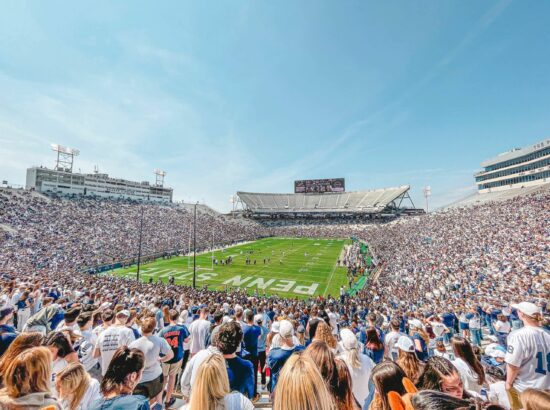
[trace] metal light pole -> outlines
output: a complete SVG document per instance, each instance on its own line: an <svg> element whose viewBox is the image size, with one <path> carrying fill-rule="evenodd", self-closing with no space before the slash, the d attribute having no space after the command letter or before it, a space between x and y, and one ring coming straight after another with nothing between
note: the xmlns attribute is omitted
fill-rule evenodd
<svg viewBox="0 0 550 410"><path fill-rule="evenodd" d="M141 220L140 224L139 241L138 253L137 274L137 281L139 281L140 277L141 254L142 248L142 233L143 227L144 213L144 209L142 204L141 209Z"/></svg>
<svg viewBox="0 0 550 410"><path fill-rule="evenodd" d="M425 186L427 187L424 187L423 191L426 203L426 213L430 212L429 211L429 204L428 200L431 195L431 187L429 186Z"/></svg>
<svg viewBox="0 0 550 410"><path fill-rule="evenodd" d="M194 290L196 287L196 217L197 207L198 201L194 206L194 217L193 238L193 281L192 285Z"/></svg>

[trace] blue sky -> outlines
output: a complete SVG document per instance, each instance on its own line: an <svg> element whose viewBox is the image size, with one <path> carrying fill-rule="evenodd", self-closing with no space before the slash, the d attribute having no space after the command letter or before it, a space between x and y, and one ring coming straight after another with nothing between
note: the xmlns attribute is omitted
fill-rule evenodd
<svg viewBox="0 0 550 410"><path fill-rule="evenodd" d="M54 165L49 143L58 143L82 150L75 167L90 173L96 164L102 172L129 179L154 181L153 168L167 170L166 184L174 187L176 199L204 201L219 210L229 210L229 196L238 190L265 192L292 192L294 179L345 177L348 191L410 184L417 205L422 205L422 186L432 185L432 205L440 206L473 192L473 174L483 160L510 149L535 143L550 135L550 2L538 0L462 1L219 1L181 2L95 1L77 2L13 0L0 4L0 178L22 185L28 165Z"/></svg>

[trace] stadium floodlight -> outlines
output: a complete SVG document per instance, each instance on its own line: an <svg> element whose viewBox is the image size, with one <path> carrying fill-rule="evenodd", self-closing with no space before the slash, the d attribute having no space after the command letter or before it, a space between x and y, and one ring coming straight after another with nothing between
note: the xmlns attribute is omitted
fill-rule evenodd
<svg viewBox="0 0 550 410"><path fill-rule="evenodd" d="M431 195L431 187L429 186L425 186L423 190L423 192L426 202L426 213L430 212L429 211L429 198Z"/></svg>
<svg viewBox="0 0 550 410"><path fill-rule="evenodd" d="M156 176L156 178L155 185L161 187L163 186L164 182L164 177L165 177L167 173L164 171L160 169L157 168L153 170L153 172Z"/></svg>
<svg viewBox="0 0 550 410"><path fill-rule="evenodd" d="M80 151L77 149L71 148L57 144L51 144L52 150L57 153L57 157L56 161L55 170L68 172L72 172L73 168L74 157L79 155Z"/></svg>

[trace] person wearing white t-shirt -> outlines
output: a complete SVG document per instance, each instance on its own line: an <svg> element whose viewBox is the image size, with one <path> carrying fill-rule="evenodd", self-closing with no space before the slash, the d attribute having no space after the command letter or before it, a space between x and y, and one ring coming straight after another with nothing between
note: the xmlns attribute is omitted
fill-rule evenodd
<svg viewBox="0 0 550 410"><path fill-rule="evenodd" d="M92 333L91 328L93 320L92 312L85 312L80 314L77 319L77 323L79 327L79 332L82 338L80 341L78 352L79 361L83 366L85 370L93 376L99 376L99 368L98 359L93 357L94 348L97 342L97 336Z"/></svg>
<svg viewBox="0 0 550 410"><path fill-rule="evenodd" d="M508 344L505 360L507 364L506 373L506 388L511 398L513 408L520 408L519 393L529 388L545 390L550 388L550 333L541 327L542 314L540 308L531 302L522 302L511 306L518 311L519 318L525 326L510 333L507 340Z"/></svg>
<svg viewBox="0 0 550 410"><path fill-rule="evenodd" d="M494 323L494 328L497 333L497 337L501 345L506 347L506 341L507 337L511 330L511 325L508 319L505 315L501 314L496 318L499 319Z"/></svg>
<svg viewBox="0 0 550 410"><path fill-rule="evenodd" d="M332 333L335 335L339 334L338 333L338 324L339 316L338 314L334 312L334 308L331 304L328 308L328 312L327 313L329 320L330 325L332 329Z"/></svg>
<svg viewBox="0 0 550 410"><path fill-rule="evenodd" d="M391 331L384 336L384 342L385 350L384 357L389 358L393 360L397 360L398 354L398 349L396 345L398 340L402 336L406 336L405 334L399 331L400 327L400 323L398 319L393 318L390 323Z"/></svg>
<svg viewBox="0 0 550 410"><path fill-rule="evenodd" d="M143 336L127 345L130 349L135 348L140 350L144 353L145 361L144 368L142 372L140 380L134 390L134 394L141 394L149 398L151 406L154 403L162 403L162 395L164 384L163 374L161 364L172 359L174 354L166 339L152 334L157 326L156 319L152 317L147 317L142 322L141 328Z"/></svg>
<svg viewBox="0 0 550 410"><path fill-rule="evenodd" d="M351 330L347 329L342 329L340 332L341 344L344 352L338 357L342 359L347 366L351 376L354 398L360 403L364 403L369 394L369 381L372 370L375 366L375 364L371 358L366 355L360 353L358 340Z"/></svg>
<svg viewBox="0 0 550 410"><path fill-rule="evenodd" d="M188 329L190 333L191 342L190 349L190 354L193 355L206 348L206 340L211 324L208 320L206 320L208 311L205 307L200 310L200 314L199 318L192 322Z"/></svg>
<svg viewBox="0 0 550 410"><path fill-rule="evenodd" d="M472 346L468 340L462 337L454 336L451 340L452 347L455 358L452 362L460 374L464 389L470 394L477 397L481 395L481 390L485 382L485 373L481 364L475 355Z"/></svg>
<svg viewBox="0 0 550 410"><path fill-rule="evenodd" d="M119 347L128 345L136 339L131 329L126 327L126 322L130 316L130 312L126 310L122 310L115 315L115 323L100 333L94 351L93 358L101 358L100 360L102 376L104 376L111 360L115 352Z"/></svg>

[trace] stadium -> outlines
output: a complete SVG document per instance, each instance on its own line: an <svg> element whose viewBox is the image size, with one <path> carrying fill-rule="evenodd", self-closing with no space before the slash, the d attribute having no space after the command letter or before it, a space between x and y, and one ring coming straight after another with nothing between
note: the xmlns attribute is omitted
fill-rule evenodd
<svg viewBox="0 0 550 410"><path fill-rule="evenodd" d="M290 1L47 2L33 0L0 3L0 410L550 410L550 52L550 2L524 2L511 0L414 2Z"/></svg>
<svg viewBox="0 0 550 410"><path fill-rule="evenodd" d="M156 183L126 181L103 174L80 174L72 171L76 150L56 145L54 149L59 155L54 168L32 167L28 170L25 189L1 188L1 264L3 312L9 312L8 295L28 302L10 315L17 330L24 333L28 327L48 332L64 328L35 320L47 309L65 313L65 325L74 309L67 304L87 304L153 311L158 322L172 307L181 325L193 329L193 312L204 311L196 302L209 307L210 313L220 310L228 318L251 311L264 323L274 314L295 322L295 326L310 329L314 315L324 316L335 331L369 321L387 329L387 315L410 314L403 330L415 334L411 324L423 320L426 328L462 326L472 311L491 322L477 337L468 336L474 346L484 347L503 344L501 333L492 330L497 324L495 312L513 312L508 320L516 326L520 324L513 302L521 302L526 296L544 309L548 294L550 195L547 171L550 140L481 163L485 170L474 175L479 186L478 193L431 214L415 207L409 195L410 186L346 192L344 179L296 181L294 194L236 192L231 213L221 214L206 205L172 202L173 190L164 186L165 171L155 170ZM270 408L273 399L257 385L249 393L235 381L236 388L253 399L257 408ZM185 373L181 373L171 391L170 406L185 400ZM421 301L422 311L434 313L447 322L436 322L416 309L411 301ZM492 295L516 294L507 302ZM260 368L257 378L265 378L266 372ZM490 289L483 285L490 279Z"/></svg>

